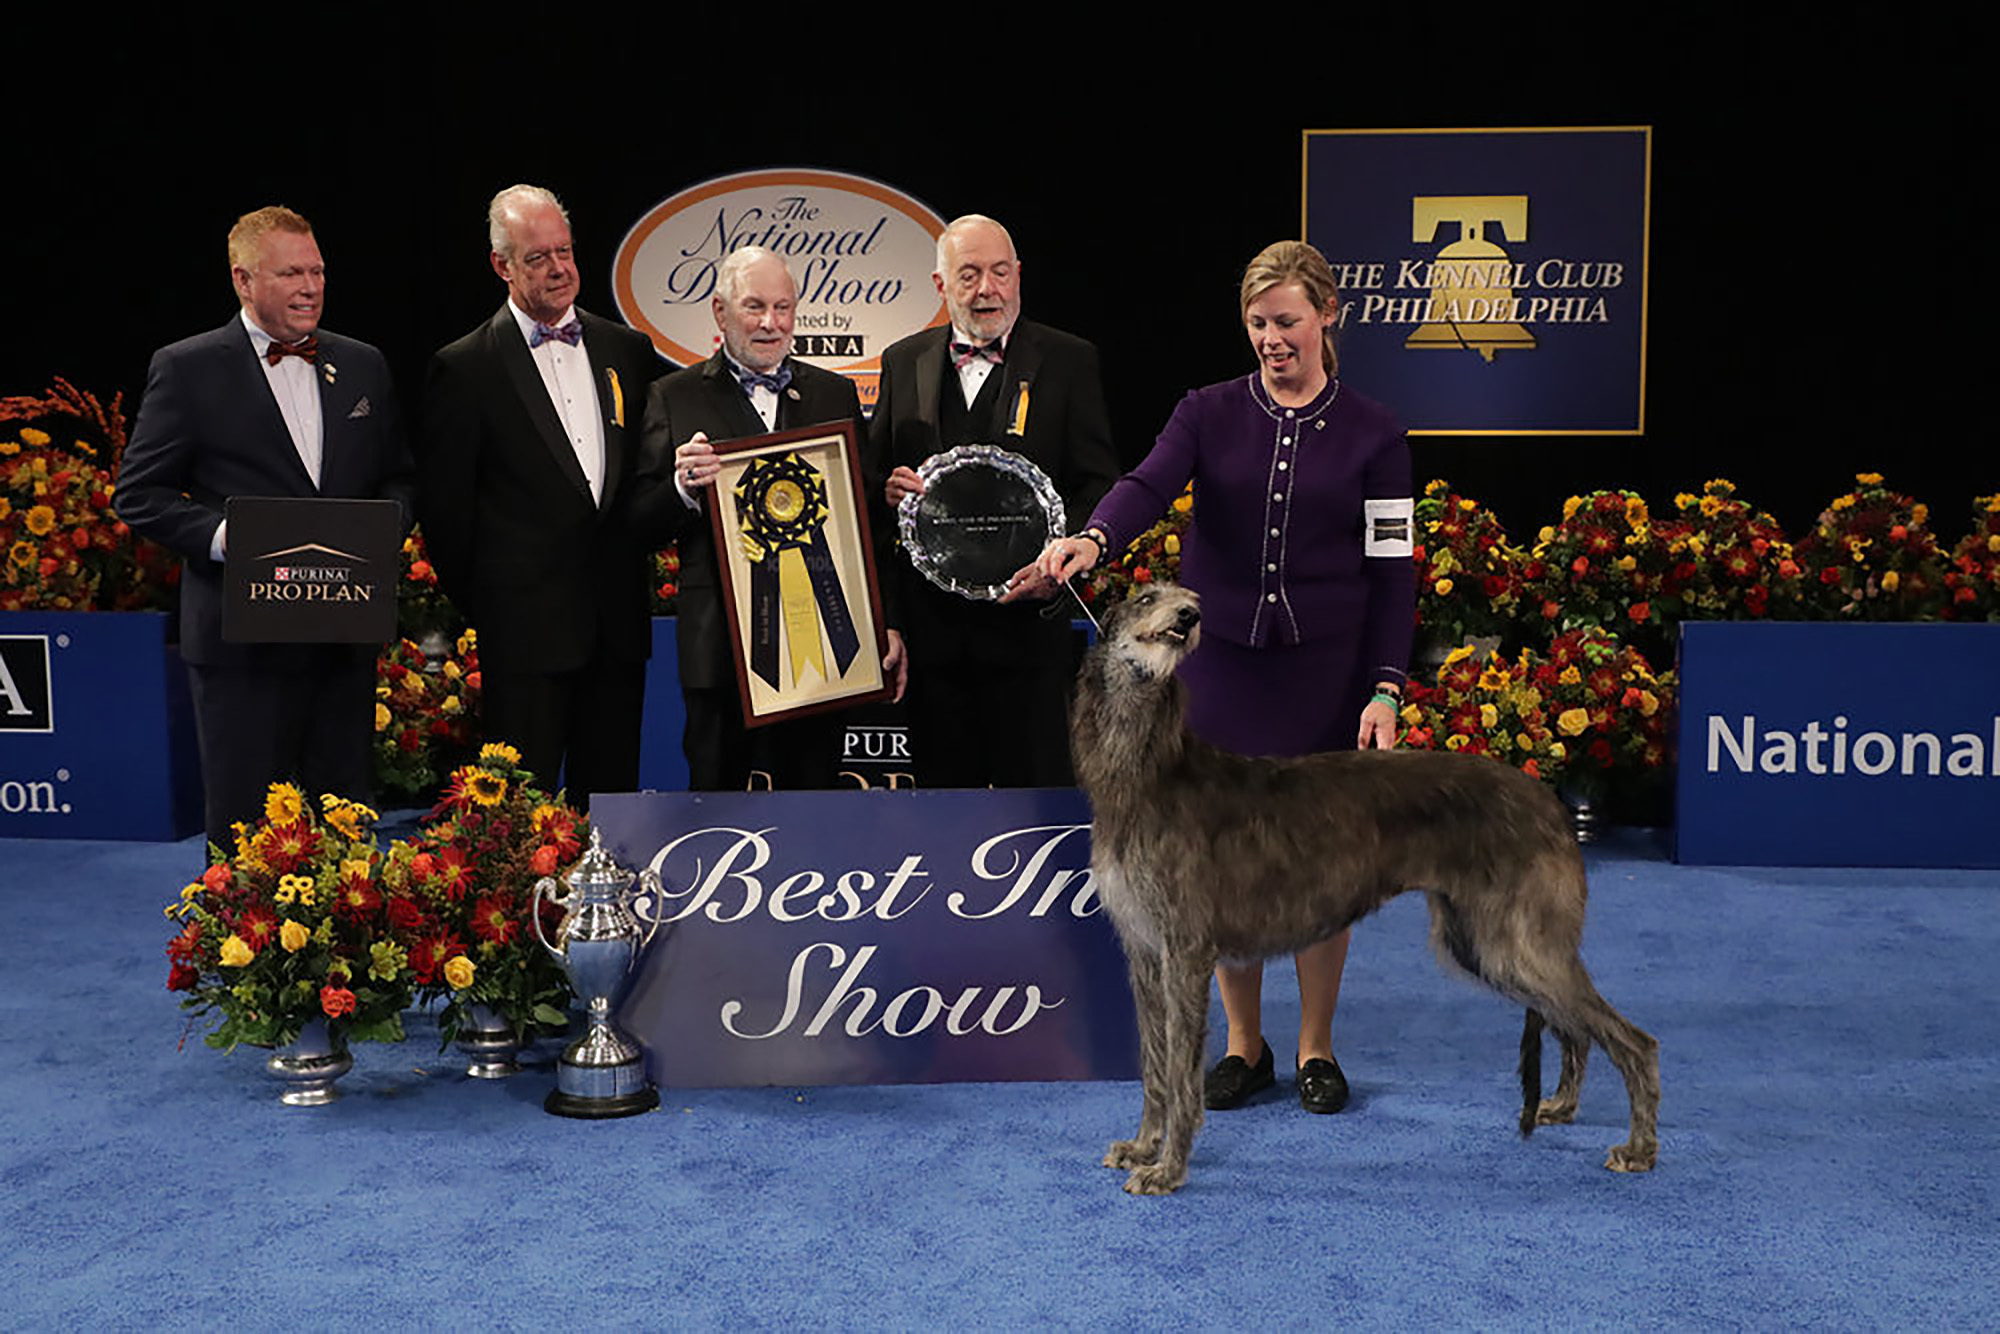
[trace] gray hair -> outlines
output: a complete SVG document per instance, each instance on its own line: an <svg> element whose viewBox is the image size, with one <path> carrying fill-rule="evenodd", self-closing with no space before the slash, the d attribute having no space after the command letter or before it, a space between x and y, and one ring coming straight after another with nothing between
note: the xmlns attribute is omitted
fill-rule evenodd
<svg viewBox="0 0 2000 1334"><path fill-rule="evenodd" d="M935 257L935 273L942 275L948 272L948 247L960 233L976 225L984 224L997 229L1006 241L1010 256L1018 265L1018 253L1008 230L993 218L978 214L967 214L954 219L948 223L937 239Z"/></svg>
<svg viewBox="0 0 2000 1334"><path fill-rule="evenodd" d="M529 184L516 184L500 191L491 200L488 211L489 241L491 250L510 262L514 258L512 237L508 225L510 219L520 215L531 205L543 205L554 208L567 225L570 220L567 211L557 196L546 188Z"/></svg>
<svg viewBox="0 0 2000 1334"><path fill-rule="evenodd" d="M740 289L743 275L751 265L767 259L777 260L784 269L792 283L795 297L797 289L796 281L783 257L768 248L757 245L746 245L729 253L717 268L716 292L726 304L733 305Z"/></svg>

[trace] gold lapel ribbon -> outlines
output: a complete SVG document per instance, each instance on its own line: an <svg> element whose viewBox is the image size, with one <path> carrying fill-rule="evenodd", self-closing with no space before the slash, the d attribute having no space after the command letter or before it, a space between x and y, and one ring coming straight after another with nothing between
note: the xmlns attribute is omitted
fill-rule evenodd
<svg viewBox="0 0 2000 1334"><path fill-rule="evenodd" d="M613 412L612 417L613 425L621 429L625 426L624 401L620 379L615 368L606 366L606 372L612 397Z"/></svg>
<svg viewBox="0 0 2000 1334"><path fill-rule="evenodd" d="M844 676L858 653L858 637L824 532L828 514L824 476L795 452L752 461L735 487L742 549L751 566L751 628L747 647L752 671L774 689L784 689L779 672L779 637L788 649L790 684L798 685L807 666L815 668L823 680L834 680L826 665L822 644L831 645L839 674Z"/></svg>
<svg viewBox="0 0 2000 1334"><path fill-rule="evenodd" d="M1030 400L1030 382L1024 378L1018 386L1015 404L1011 415L1008 434L1014 436L1024 436Z"/></svg>

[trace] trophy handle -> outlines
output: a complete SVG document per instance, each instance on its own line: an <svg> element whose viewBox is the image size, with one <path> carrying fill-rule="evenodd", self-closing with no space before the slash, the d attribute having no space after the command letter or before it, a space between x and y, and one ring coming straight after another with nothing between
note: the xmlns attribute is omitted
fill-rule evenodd
<svg viewBox="0 0 2000 1334"><path fill-rule="evenodd" d="M651 895L655 906L650 925L641 942L642 948L650 944L664 919L662 898L664 891L662 883L657 873L650 867L640 873L639 882L642 893Z"/></svg>
<svg viewBox="0 0 2000 1334"><path fill-rule="evenodd" d="M561 952L548 941L541 925L540 904L544 895L561 908L567 908L567 897L557 892L558 881L553 877L544 877L536 882L531 901L531 925L538 940L549 953L559 956Z"/></svg>

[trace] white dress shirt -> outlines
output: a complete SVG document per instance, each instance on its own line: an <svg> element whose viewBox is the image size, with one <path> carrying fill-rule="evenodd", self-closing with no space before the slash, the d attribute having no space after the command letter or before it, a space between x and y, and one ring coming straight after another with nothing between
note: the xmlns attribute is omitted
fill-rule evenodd
<svg viewBox="0 0 2000 1334"><path fill-rule="evenodd" d="M323 424L318 382L319 366L299 356L286 356L273 366L266 357L275 339L258 325L245 308L240 314L255 356L301 462L316 489L321 482L323 451ZM210 556L221 562L226 550L226 520L219 523L210 541Z"/></svg>
<svg viewBox="0 0 2000 1334"><path fill-rule="evenodd" d="M980 393L987 378L999 366L983 356L972 358L956 368L966 407L970 408ZM973 345L983 345L983 341L965 332L954 325L951 336L951 341ZM1004 348L1006 340L1011 333L1011 328L996 340ZM946 349L948 356L952 355L949 344Z"/></svg>
<svg viewBox="0 0 2000 1334"><path fill-rule="evenodd" d="M602 504L605 467L603 419L594 376L582 342L573 347L558 339L549 339L529 351L587 481L594 501ZM506 304L525 341L530 341L537 322L510 301ZM576 317L573 306L552 324L556 328Z"/></svg>

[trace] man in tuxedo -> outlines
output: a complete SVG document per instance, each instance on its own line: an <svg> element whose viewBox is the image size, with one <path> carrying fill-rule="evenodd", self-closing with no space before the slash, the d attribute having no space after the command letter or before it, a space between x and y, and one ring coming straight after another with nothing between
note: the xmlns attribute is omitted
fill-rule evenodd
<svg viewBox="0 0 2000 1334"><path fill-rule="evenodd" d="M1067 508L1067 532L1078 527L1119 474L1094 345L1053 328L1020 319L1020 264L1009 233L991 218L971 214L951 222L939 237L934 281L947 307L951 326L923 330L886 348L870 435L869 476L882 479L889 510L923 487L915 468L935 453L963 444L993 444L1029 458L1053 481ZM1005 606L969 600L930 585L903 559L894 560L895 618L904 631L913 668L910 715L917 782L923 787L1062 786L1071 783L1066 724L1067 697L1073 672L1067 616L1041 614L1058 587L1032 571L1023 571Z"/></svg>
<svg viewBox="0 0 2000 1334"><path fill-rule="evenodd" d="M711 442L848 419L865 439L857 392L846 377L793 359L796 280L780 256L760 246L733 250L718 267L711 307L723 344L706 362L676 372L655 383L648 400L645 425L648 459L673 458L672 497L662 497L669 532L681 543L679 666L687 717L684 739L692 790L744 790L754 769L766 771L778 789L833 787L843 715L837 711L806 716L751 731L743 726L725 606L705 498L721 464ZM884 670L901 687L901 636L893 631Z"/></svg>
<svg viewBox="0 0 2000 1334"><path fill-rule="evenodd" d="M180 647L189 675L202 762L206 831L210 842L229 850L233 822L254 822L274 780L364 800L369 790L376 648L369 645L228 643L222 637L223 573L229 550L224 508L230 496L394 498L409 516L414 481L394 387L384 358L374 347L321 329L325 269L310 223L289 208L267 207L242 216L228 235L231 275L241 312L219 329L172 344L154 354L134 434L124 454L115 507L127 524L182 556Z"/></svg>
<svg viewBox="0 0 2000 1334"><path fill-rule="evenodd" d="M587 810L591 793L636 789L646 659L650 656L649 555L630 510L647 389L663 367L647 337L575 307L579 276L568 215L553 193L519 184L496 194L489 208L490 264L509 295L491 319L435 354L427 385L419 453L419 513L441 584L477 631L483 673L483 735L514 745L538 780L553 787L561 774L570 801Z"/></svg>

